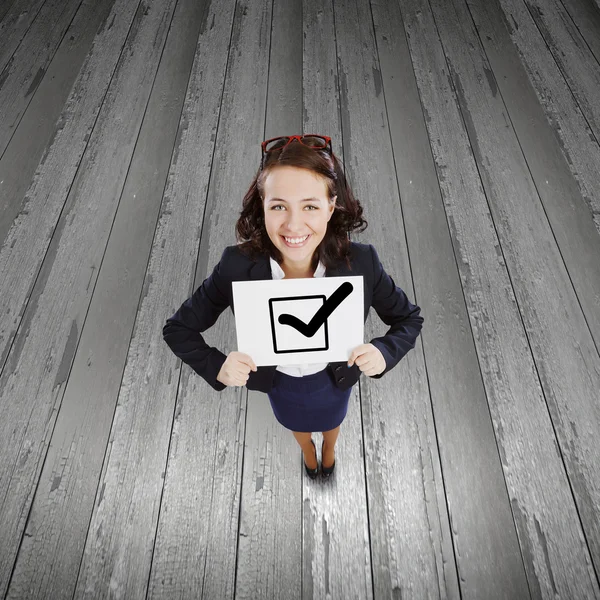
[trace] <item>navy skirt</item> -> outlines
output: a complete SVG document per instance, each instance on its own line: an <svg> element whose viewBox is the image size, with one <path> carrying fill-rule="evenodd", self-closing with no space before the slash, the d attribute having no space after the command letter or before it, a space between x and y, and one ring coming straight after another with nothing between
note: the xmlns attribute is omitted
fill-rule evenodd
<svg viewBox="0 0 600 600"><path fill-rule="evenodd" d="M346 415L352 388L340 391L327 367L316 373L299 377L291 376L276 370L274 375L273 386L268 395L273 411L278 422L286 428L298 432L319 432L328 431L335 428L342 423Z"/></svg>

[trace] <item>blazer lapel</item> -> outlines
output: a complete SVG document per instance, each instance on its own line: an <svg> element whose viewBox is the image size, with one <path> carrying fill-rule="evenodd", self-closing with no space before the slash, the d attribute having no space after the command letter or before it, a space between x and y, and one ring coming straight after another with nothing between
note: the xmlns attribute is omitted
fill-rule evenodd
<svg viewBox="0 0 600 600"><path fill-rule="evenodd" d="M270 266L269 257L265 256L261 256L254 262L252 264L249 271L250 279L253 280L267 280L272 279L272 275Z"/></svg>

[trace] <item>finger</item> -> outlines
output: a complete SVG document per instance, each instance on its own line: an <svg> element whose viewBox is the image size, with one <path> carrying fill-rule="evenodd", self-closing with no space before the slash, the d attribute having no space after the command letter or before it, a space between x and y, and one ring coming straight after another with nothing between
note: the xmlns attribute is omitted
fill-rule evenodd
<svg viewBox="0 0 600 600"><path fill-rule="evenodd" d="M250 356L246 355L243 355L243 358L240 359L240 362L248 366L254 371L256 371L256 366L253 360Z"/></svg>
<svg viewBox="0 0 600 600"><path fill-rule="evenodd" d="M365 372L369 370L374 370L376 366L373 360L371 360L367 359L367 360L363 359L363 361L360 366L361 370Z"/></svg>
<svg viewBox="0 0 600 600"><path fill-rule="evenodd" d="M369 344L361 344L353 349L348 360L349 365L347 366L352 366L353 363L355 363L357 358L363 354L364 354L367 349L368 345Z"/></svg>
<svg viewBox="0 0 600 600"><path fill-rule="evenodd" d="M355 363L358 364L357 360L361 355L360 349L359 351L360 346L352 351L351 355L348 362L348 366L353 366L351 365Z"/></svg>
<svg viewBox="0 0 600 600"><path fill-rule="evenodd" d="M250 369L254 370L256 366L254 363L252 358L248 355L244 353L240 353L238 360L241 363L248 366Z"/></svg>
<svg viewBox="0 0 600 600"><path fill-rule="evenodd" d="M362 367L366 365L370 362L371 362L370 357L366 354L362 354L356 359L355 363L360 367Z"/></svg>

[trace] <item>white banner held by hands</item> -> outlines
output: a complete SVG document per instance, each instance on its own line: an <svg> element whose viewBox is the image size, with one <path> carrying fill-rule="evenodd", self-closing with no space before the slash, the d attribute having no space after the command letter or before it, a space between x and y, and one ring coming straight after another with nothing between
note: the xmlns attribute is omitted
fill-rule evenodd
<svg viewBox="0 0 600 600"><path fill-rule="evenodd" d="M288 365L347 361L352 350L363 343L364 333L364 305L363 276L345 276L232 282L235 321L238 351L250 355L257 366Z"/></svg>

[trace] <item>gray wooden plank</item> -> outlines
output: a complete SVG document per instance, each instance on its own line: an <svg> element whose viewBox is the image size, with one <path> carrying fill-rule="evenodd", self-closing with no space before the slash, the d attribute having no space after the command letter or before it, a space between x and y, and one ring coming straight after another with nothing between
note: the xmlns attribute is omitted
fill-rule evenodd
<svg viewBox="0 0 600 600"><path fill-rule="evenodd" d="M7 233L22 207L25 194L44 152L50 145L58 125L57 121L70 93L70 91L101 24L106 20L114 0L103 0L96 2L84 2L77 12L47 70L33 96L0 161L0 180L2 188L2 201L0 205L0 246L4 243Z"/></svg>
<svg viewBox="0 0 600 600"><path fill-rule="evenodd" d="M476 2L470 7L474 19L485 36L481 38L497 76L496 81L504 96L508 94L506 101L516 128L524 132L519 138L526 151L532 172L539 183L538 188L543 196L553 193L562 197L562 203L568 202L574 218L579 220L580 208L573 205L583 199L600 235L600 146L579 106L528 10L521 1L501 0L498 2ZM541 106L559 141L559 145L573 177L564 177L564 164L555 153L556 143L548 133L548 127L539 117L539 111L532 109L531 85L536 92L537 102ZM585 247L596 242L589 240L587 227L583 223L573 224L570 211L566 211L563 217L568 220L564 225L569 237L576 243L579 239ZM554 160L551 172L542 173L537 163L538 151L530 152L531 144L547 149L540 155L547 161ZM506 43L506 30L519 53L519 67L514 49ZM600 318L597 309L588 312L588 318ZM573 237L571 231L583 228L582 234ZM522 105L517 109L517 95L522 95ZM576 180L580 189L573 188L571 178ZM560 230L560 223L553 223L553 228ZM521 74L525 68L529 81ZM566 240L561 239L561 248ZM506 51L506 58L500 55ZM561 176L552 176L552 172Z"/></svg>
<svg viewBox="0 0 600 600"><path fill-rule="evenodd" d="M8 12L13 4L15 3L15 0L0 0L0 23L2 20Z"/></svg>
<svg viewBox="0 0 600 600"><path fill-rule="evenodd" d="M100 484L100 498L93 513L75 597L104 595L116 590L125 597L144 597L147 588L149 597L199 597L203 588L207 597L218 598L227 579L233 585L239 477L235 474L243 446L240 442L243 412L239 406L238 389L210 396L204 382L178 360L164 343L160 332L165 319L192 293L198 246L210 175L233 17L232 3L205 3L200 4L201 28L174 153L159 217L111 434L112 443ZM220 226L213 231L221 251L227 238ZM229 165L215 160L224 177L232 177ZM182 391L175 405L180 375ZM223 340L235 339L230 329ZM161 473L168 459L164 483ZM225 154L232 149L225 143Z"/></svg>
<svg viewBox="0 0 600 600"><path fill-rule="evenodd" d="M578 28L573 22L561 0L526 0L526 4L532 17L543 36L548 47L552 54L587 120L596 140L600 141L600 104L598 100L600 93L600 65L590 49ZM503 7L510 8L517 0L500 0Z"/></svg>
<svg viewBox="0 0 600 600"><path fill-rule="evenodd" d="M363 376L360 382L362 415L373 585L375 598L400 597L408 593L416 598L437 597L459 598L454 559L448 542L450 538L449 523L444 497L438 490L442 485L439 457L429 444L435 445L435 433L427 388L421 384L426 378L422 351L418 347L383 379L375 381ZM353 239L375 245L386 270L409 296L421 300L414 292L404 221L398 193L386 106L392 99L384 98L371 15L368 4L347 1L334 4L336 46L338 55L336 72L340 96L340 115L346 172L356 195L364 206L369 226L366 232L353 234ZM384 333L387 329L372 310L365 325L365 342ZM312 99L316 89L333 74L323 69L321 77L305 95L311 99L310 115L318 113L319 97ZM344 449L358 445L351 437L339 451L341 465L360 460L353 450L347 459ZM356 491L361 488L362 478L357 482L347 482L346 494L355 485ZM321 523L317 522L309 539L316 541ZM333 514L334 540L340 516ZM316 588L316 597L325 597L326 588Z"/></svg>
<svg viewBox="0 0 600 600"><path fill-rule="evenodd" d="M504 121L492 132L472 133L479 126L469 105L467 123L471 137L485 140L489 153L481 152L483 163L503 165L503 169L480 168L506 255L510 257L509 268L539 375L574 496L578 515L573 514L574 538L579 545L579 527L583 526L590 554L595 564L600 564L600 524L597 517L600 504L600 449L595 435L600 429L598 406L600 383L600 313L597 309L600 296L600 240L576 197L567 201L560 195L574 192L573 181L551 192L544 177L555 167L556 147L551 151L551 136L536 129L537 144L531 139L517 141ZM482 123L491 123L486 107L477 94L467 100L458 90L465 107L469 101L481 112ZM523 92L519 90L519 103L513 98L513 106L520 111L517 123L529 119L522 108ZM570 174L563 164L562 173L557 169L551 181L555 183L560 172L564 181L568 181ZM499 115L505 106L497 94L494 99ZM525 151L526 168L517 164L521 149ZM565 544L564 551L574 560L574 551ZM595 590L598 584L595 576L590 579ZM563 577L572 578L567 566ZM524 130L521 139L534 133ZM532 168L538 177L537 182L532 179ZM523 197L533 198L531 203L523 202ZM457 39L454 31L448 38Z"/></svg>
<svg viewBox="0 0 600 600"><path fill-rule="evenodd" d="M52 430L79 337L117 206L173 12L172 3L141 4L132 21L131 11L136 8L126 4L115 4L118 14L114 27L120 30L122 22L131 26L125 48L92 133L76 179L72 186L62 215L23 318L24 322L0 379L0 405L5 416L0 427L0 454L3 458L0 474L3 508L0 518L0 538L3 550L0 554L0 580L5 586L14 559L42 464L48 432ZM47 204L38 213L58 202L57 198L40 198L39 193L44 185L60 188L65 184L58 169L58 173L46 170L34 199ZM62 138L56 138L45 166L65 163L67 154L60 156ZM110 62L110 52L103 44L106 38L97 37L94 49ZM26 241L35 246L33 238L41 234L37 231ZM85 86L94 96L89 78ZM18 236L13 251L22 240ZM16 255L24 258L25 251Z"/></svg>
<svg viewBox="0 0 600 600"><path fill-rule="evenodd" d="M47 250L67 195L70 189L121 52L126 37L133 19L136 7L126 0L120 0L119 4L113 5L108 26L104 25L97 33L92 53L87 56L59 119L51 145L45 153L26 193L23 208L12 225L0 250L0 280L4 282L5 288L0 296L1 310L6 317L0 321L0 364L3 368L11 345L20 323L23 311Z"/></svg>
<svg viewBox="0 0 600 600"><path fill-rule="evenodd" d="M597 62L600 62L600 8L591 0L571 0L568 2L563 2L564 8L568 13L588 46L593 54Z"/></svg>
<svg viewBox="0 0 600 600"><path fill-rule="evenodd" d="M587 131L565 85L558 85L551 73L533 56L537 48L531 43L521 48L521 56L527 60L530 79L533 65L539 69L534 85L546 88L544 110L554 103L555 125L563 139L563 145L550 125L541 117L535 96L522 67L518 67L515 49L509 47L507 30L497 27L499 10L494 3L479 2L470 5L501 93L507 107L554 235L593 339L592 345L587 341L588 350L581 349L582 341L577 338L570 355L566 355L564 368L569 370L569 360L576 361L583 372L597 370L598 361L594 348L600 346L600 313L598 309L600 293L600 238L597 230L589 220L589 213L573 177L600 186L600 153L596 142L591 143ZM598 523L598 499L588 498L586 490L580 480L588 475L579 475L581 466L567 465L581 500L580 511L594 562L600 564L600 545ZM586 374L591 406L598 410L598 388L594 389L595 383ZM596 208L596 227L600 228L600 187L593 190ZM575 432L566 426L560 429L566 432L568 446ZM589 416L582 414L580 428L587 421ZM583 355L592 352L591 362ZM519 30L526 29L522 20ZM567 148L566 159L561 155ZM534 51L525 53L525 47ZM523 41L519 32L519 44ZM571 394L579 394L575 388Z"/></svg>
<svg viewBox="0 0 600 600"><path fill-rule="evenodd" d="M57 598L72 597L82 556L98 483L110 434L111 424L128 350L159 210L200 27L206 26L206 13L196 0L187 0L177 5L146 111L84 325L33 502L8 591L8 598L40 597ZM166 405L165 424L172 419L172 406ZM165 456L161 456L157 473L164 471ZM174 514L178 526L181 512ZM194 497L191 489L188 498Z"/></svg>
<svg viewBox="0 0 600 600"><path fill-rule="evenodd" d="M9 7L0 23L0 84L4 75L3 71L26 34L33 21L34 21L46 0L17 0Z"/></svg>
<svg viewBox="0 0 600 600"><path fill-rule="evenodd" d="M485 75L489 69L465 4L458 1L451 4L434 1L435 25L427 5L403 2L403 13L412 39L420 35L430 40L434 26L439 32L446 56L438 46L414 61L445 202L481 366L532 596L596 597L599 593L577 508L589 533L593 533L592 512L596 499L599 452L591 433L598 430L596 392L600 388L598 358L590 333L514 133L505 118L505 106ZM570 483L554 435L563 448ZM567 432L562 423L570 423L576 430ZM570 490L570 484L576 488L577 506ZM546 541L553 540L551 553Z"/></svg>
<svg viewBox="0 0 600 600"><path fill-rule="evenodd" d="M43 78L50 63L64 35L80 5L82 0L47 0L8 64L3 71L0 82L0 157L2 156L26 108Z"/></svg>
<svg viewBox="0 0 600 600"><path fill-rule="evenodd" d="M427 357L427 376L435 417L435 434L427 438L422 434L414 443L440 449L441 473L434 462L434 478L440 507L447 501L452 528L447 526L448 517L443 509L430 517L434 536L442 545L439 567L440 596L458 597L458 572L460 576L460 598L523 598L528 596L527 583L498 450L456 260L429 140L425 119L446 119L438 103L447 101L443 94L437 95L422 108L413 67L421 76L421 84L435 88L438 77L444 77L439 38L430 18L426 25L420 17L417 31L415 24L403 20L399 6L372 4L381 72L393 147L393 153L417 301L430 326L423 329L423 344ZM419 390L423 385L414 375L400 385ZM420 407L411 407L411 415L404 418L411 422L424 410ZM387 215L387 202L382 202L383 222L393 219ZM433 135L431 145L441 141Z"/></svg>

